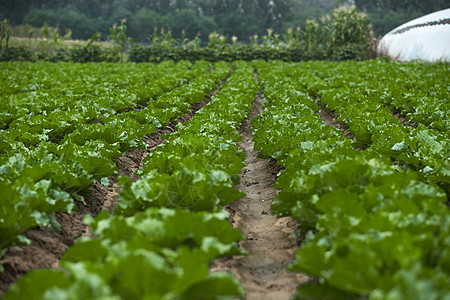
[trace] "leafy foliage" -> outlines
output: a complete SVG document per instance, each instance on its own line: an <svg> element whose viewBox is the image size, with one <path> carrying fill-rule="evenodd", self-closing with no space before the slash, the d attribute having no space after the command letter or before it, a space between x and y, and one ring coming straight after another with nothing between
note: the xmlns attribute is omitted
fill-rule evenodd
<svg viewBox="0 0 450 300"><path fill-rule="evenodd" d="M234 254L240 254L236 242L243 237L241 233L230 226L224 214L196 213L181 210L159 209L149 209L130 218L119 216L110 216L105 212L90 221L92 230L98 239L85 238L80 240L64 254L61 264L67 271L47 270L32 271L6 293L5 299L20 299L31 296L35 299L87 298L98 299L189 299L193 295L198 299L232 299L237 296L243 297L243 291L237 280L229 274L223 272L208 274L208 262L217 257Z"/></svg>
<svg viewBox="0 0 450 300"><path fill-rule="evenodd" d="M74 199L83 200L83 196L89 192L88 188L93 182L117 173L114 159L130 148L145 147L143 137L169 121L183 115L188 111L189 101L199 101L208 89L213 90L216 84L229 72L223 64L221 72L209 72L210 63L200 62L194 66L187 62L172 63L168 62L157 66L147 65L131 70L127 67L115 65L99 65L95 72L86 65L38 63L34 65L27 63L22 64L21 72L17 72L15 63L5 63L2 72L5 76L1 84L2 94L2 122L0 152L0 183L4 190L0 212L1 241L0 246L2 253L7 247L24 241L20 234L29 228L37 225L46 226L49 222L48 214L56 211L71 212L74 208ZM210 82L206 77L202 77L208 84L202 83L203 92L194 99L187 90L196 90L200 82L194 80L192 85L179 88L186 93L186 98L176 98L180 105L169 108L159 108L158 101L152 99L175 88L179 85L204 73L210 74ZM125 70L130 74L127 81L121 75ZM151 80L153 84L149 87L142 84Z"/></svg>
<svg viewBox="0 0 450 300"><path fill-rule="evenodd" d="M289 270L302 272L318 278L318 283L309 283L299 287L294 299L322 299L326 297L341 299L380 299L417 297L424 300L431 295L436 299L443 298L448 294L449 261L448 238L450 216L447 205L447 195L437 186L433 184L432 177L424 178L425 170L396 167L383 150L387 148L391 151L406 151L410 156L398 156L398 159L417 158L407 163L430 161L427 155L433 154L436 159L446 159L447 153L442 147L445 140L437 137L442 133L421 127L403 131L403 125L386 108L375 101L363 101L366 96L379 91L370 89L370 76L377 72L370 73L360 64L350 63L340 64L338 72L331 64L323 62L299 64L289 64L256 62L264 94L265 111L253 121L256 146L266 154L276 158L285 168L276 182L276 188L283 190L273 199L272 212L290 216L302 222L300 229L307 235L296 255L296 259ZM363 151L354 149L350 140L343 136L338 129L324 125L317 112L318 108L309 94L317 96L352 125L357 138L364 132L373 146ZM374 62L380 72L392 66ZM406 146L413 140L420 141L421 148ZM393 130L399 131L400 139L389 136ZM441 65L430 66L439 75ZM364 89L358 90L358 81L364 82ZM384 140L375 148L378 139ZM389 125L391 118L398 121ZM449 182L443 176L439 179ZM365 131L357 131L365 126ZM421 88L416 86L418 94Z"/></svg>
<svg viewBox="0 0 450 300"><path fill-rule="evenodd" d="M152 153L152 157L146 160L141 177L137 182L130 183L129 179L121 178L120 207L113 217L106 212L86 219L95 238L82 238L64 254L61 263L62 270L43 270L31 272L11 287L5 295L5 299L20 299L31 296L37 299L86 298L99 299L213 299L233 299L244 296L244 292L238 281L228 273L222 272L209 273L208 263L218 257L243 254L235 243L244 237L240 231L232 228L227 219L229 215L223 212L212 213L207 211L222 211L222 206L241 197L241 193L232 188L233 182L232 177L237 175L243 165L244 153L233 143L240 137L236 130L244 118L248 117L257 88L253 78L253 68L246 63L238 62L233 65L236 70L223 87L203 109L185 126L180 125L177 133L167 138L167 142ZM145 134L128 122L121 127L120 121L107 115L101 124L90 124L95 130L85 124L80 125L61 140L61 144L73 146L63 154L58 153L58 146L43 141L39 144L67 159L74 155L87 174L104 174L112 155L128 149L127 138ZM214 72L204 73L208 63L200 63L190 69L195 74L199 72L198 76L187 84L152 100L146 108L152 107L151 112L171 111L170 120L185 112L190 103L198 102L231 72L227 63L216 63ZM114 145L113 152L97 156L92 148L86 160L80 159L86 152L77 149L86 145L87 140L93 144ZM120 128L130 130L120 134ZM101 160L97 166L95 158ZM101 166L101 170L94 169Z"/></svg>
<svg viewBox="0 0 450 300"><path fill-rule="evenodd" d="M357 11L356 7L343 7L333 11L331 15L318 21L310 20L306 23L304 32L299 27L295 30L289 29L281 37L270 29L259 39L258 35L254 36L250 45L237 43L237 36L231 44L226 43L227 38L213 33L209 34L209 41L205 47L198 47L198 39L187 42L183 38L178 41L172 38L171 33L161 32L160 36L154 30L149 46L133 45L130 51L129 61L140 62L144 61L157 62L168 59L178 60L182 59L189 60L203 59L210 61L216 61L255 60L259 59L268 60L299 61L313 59L323 59L340 61L349 59L358 60L373 58L375 54L375 47L371 27L367 22L367 15Z"/></svg>
<svg viewBox="0 0 450 300"><path fill-rule="evenodd" d="M288 28L265 27L263 32L251 32L251 26L242 26L242 23L263 21L257 17L252 21L246 16L244 21L240 20L243 9L258 10L262 14L278 12L266 21L280 19L290 5L281 0L276 2L247 4L235 9L234 13L238 15L226 16L229 28L228 37L217 33L214 21L209 17L198 15L190 9L180 9L172 16L160 16L154 11L142 8L131 22L131 34L145 35L150 45L142 45L134 43L132 38L127 36L127 15L120 19L120 26L117 26L117 19L109 31L108 39L112 42L111 47L107 48L92 43L92 39L100 37L100 32L95 32L84 46L77 46L69 50L63 48L58 44L59 32L54 33L54 42L50 44L48 33L44 43L46 49L30 55L20 55L23 51L13 48L0 55L0 60L43 60L56 61L60 59L64 61L70 60L76 62L123 61L127 44L130 48L128 60L132 62L158 62L166 60L187 60L191 61L204 60L215 62L221 61L252 60L258 59L271 60L298 61L314 59L322 59L339 61L348 59L361 60L375 57L374 41L371 26L367 24L367 15L358 11L354 6L335 9L331 14L317 21L309 19L305 24L305 31L298 25L296 29ZM164 25L150 27L148 23L159 22L166 23L166 19L174 17L173 29L177 31L166 30ZM33 10L30 14L48 14L49 19L59 18L59 14L50 11ZM231 31L250 30L244 36ZM238 35L245 43L238 42ZM264 6L271 8L265 10ZM59 13L65 15L65 11ZM153 18L150 22L147 18ZM143 28L148 32L143 32Z"/></svg>
<svg viewBox="0 0 450 300"><path fill-rule="evenodd" d="M236 242L244 237L227 223L222 207L242 195L232 187L243 164L244 154L234 143L240 139L236 129L252 110L252 102L260 87L264 93L264 112L252 121L256 147L285 167L275 185L281 191L273 200L272 211L301 221L301 229L306 236L290 269L317 277L317 281L300 286L292 299L362 299L445 298L449 293L450 258L448 197L440 187L448 186L448 119L445 111L448 67L444 64L429 65L388 63L380 61L335 63L325 62L290 63L257 61L250 63L239 61L233 63L233 74L228 63L216 63L212 72L210 63L183 61L134 65L132 71L125 66L99 64L98 74L92 68L87 75L84 65L21 63L20 73L12 62L2 64L0 131L0 188L7 197L0 205L1 248L26 242L19 234L28 227L50 223L49 212L74 210L73 200L96 179L107 185L106 177L116 171L113 159L128 149L143 146L142 136L185 114L191 105L203 99L231 74L208 104L198 111L193 119L183 124L145 159L137 181L121 178L120 206L113 216L103 213L88 221L96 238L83 238L63 256L60 270L31 271L7 291L6 299L62 299L66 298L121 299L232 299L245 296L236 279L225 273L208 273L208 262L217 257L240 254ZM344 137L339 129L322 124L316 100L333 111L355 136L355 142ZM417 122L416 127L404 126L392 113L401 113ZM259 88L254 80L254 66L258 72ZM362 145L369 147L362 151L353 147ZM126 70L130 77L121 76Z"/></svg>
<svg viewBox="0 0 450 300"><path fill-rule="evenodd" d="M127 177L120 180L121 187L119 212L131 215L134 211L144 209L148 207L183 207L195 211L203 210L212 211L242 197L242 193L234 189L232 178L238 175L245 159L244 153L234 143L241 139L236 129L250 113L252 108L251 104L255 96L257 88L253 78L253 70L248 64L236 63L237 69L222 87L220 92L214 95L211 102L198 111L195 118L185 125L179 127L177 132L167 137L167 141L150 154L144 161L144 166L139 173L141 177L135 182L131 183Z"/></svg>
<svg viewBox="0 0 450 300"><path fill-rule="evenodd" d="M412 169L420 172L421 176L432 183L449 182L448 159L450 154L448 150L449 124L448 106L447 85L448 65L442 64L432 65L412 64L401 67L395 63L384 63L380 61L374 61L365 65L360 65L353 62L337 65L323 63L319 64L312 63L310 71L304 83L307 87L308 93L314 94L317 85L321 82L320 91L315 94L328 109L336 112L339 120L345 122L349 127L350 133L354 134L357 143L366 147L370 146L375 151L386 155ZM394 114L401 115L417 123L412 126L404 126Z"/></svg>

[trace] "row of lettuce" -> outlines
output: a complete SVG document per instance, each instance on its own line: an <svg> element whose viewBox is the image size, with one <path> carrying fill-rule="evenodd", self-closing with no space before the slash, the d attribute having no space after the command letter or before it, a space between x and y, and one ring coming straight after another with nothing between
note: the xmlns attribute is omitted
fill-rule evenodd
<svg viewBox="0 0 450 300"><path fill-rule="evenodd" d="M86 218L96 238L83 237L62 256L61 270L53 269L31 271L9 289L5 295L5 299L98 299L230 299L244 296L244 292L238 281L231 274L224 272L209 273L209 263L215 258L227 255L241 254L236 242L244 238L239 230L233 229L222 209L224 205L241 197L242 193L232 188L244 164L245 153L235 145L241 138L236 129L251 112L253 100L258 89L253 77L253 69L249 64L237 62L233 66L236 70L207 105L200 109L191 121L178 125L178 131L166 137L166 141L155 149L145 160L137 181L132 182L126 177L120 177L120 205L112 216L104 211L95 218Z"/></svg>
<svg viewBox="0 0 450 300"><path fill-rule="evenodd" d="M434 115L447 114L448 65L402 65L375 61L360 63L351 62L339 64L316 62L297 64L257 62L257 68L264 95L264 112L252 121L255 138L255 147L275 158L285 169L277 179L276 188L283 190L273 199L272 212L290 216L301 222L301 231L306 235L289 270L304 273L316 277L315 281L299 286L294 299L448 299L450 270L450 212L446 204L447 196L440 187L449 183L448 118L429 118L421 113L427 109ZM354 142L343 136L340 130L323 124L316 101L320 101L331 110L336 110L337 118L348 123L350 132L356 136ZM393 115L391 108L397 109L417 121L417 128L403 126ZM356 149L363 143L368 148L364 151ZM422 78L413 87L414 78Z"/></svg>
<svg viewBox="0 0 450 300"><path fill-rule="evenodd" d="M63 256L60 270L33 270L7 292L6 299L89 299L204 299L243 296L243 290L235 279L226 273L208 273L208 262L217 257L241 253L235 243L244 236L231 228L220 208L243 195L233 187L246 155L234 143L241 139L236 129L251 111L251 104L259 88L253 80L253 67L257 68L264 95L264 113L253 120L256 147L275 158L286 168L277 181L277 187L283 191L274 198L272 211L301 221L306 237L290 269L314 276L319 280L300 286L294 297L298 299L348 298L397 299L411 298L444 299L449 294L450 254L450 217L443 188L448 187L448 126L445 77L448 72L447 65L402 65L377 61L339 64L316 62L297 64L258 61L253 63L233 62L235 70L210 103L201 109L190 122L178 125L178 130L146 158L135 182L120 176L120 202L113 216L106 212L87 220L96 239L83 238ZM211 73L209 63L167 63L160 65L136 65L134 70L121 66L104 64L95 76L95 67L77 77L81 70L70 71L81 66L59 64L33 69L34 65L22 64L22 68L44 75L40 79L14 71L14 63L4 70L12 82L23 82L20 86L1 84L6 102L2 115L1 185L10 202L2 202L0 219L2 248L20 243L20 233L31 226L50 224L48 212L73 210L73 198L81 195L94 180L101 180L116 172L113 159L130 148L143 147L142 138L170 120L183 115L192 104L201 100L231 73L230 65L218 62ZM317 112L319 100L350 126L356 142L346 139L338 129L324 125ZM417 123L417 127L405 127L391 114L398 110ZM65 132L58 131L58 113ZM355 150L354 145L368 147L365 151ZM35 140L28 138L26 132L34 132ZM429 118L426 109L440 118ZM388 79L396 83L382 85Z"/></svg>
<svg viewBox="0 0 450 300"><path fill-rule="evenodd" d="M386 64L375 61L366 64L346 63L337 65L317 64L310 64L308 70L303 70L301 76L305 76L304 82L307 86L308 92L314 97L318 97L324 106L330 110L338 112L338 120L342 121L349 125L349 131L355 135L356 142L364 147L370 146L373 150L390 157L404 167L410 168L418 172L424 181L441 184L450 193L449 186L444 184L450 182L450 111L448 78L450 74L450 68L448 64L429 65L417 64L401 66L397 64ZM403 114L410 121L409 126L403 126L398 116ZM397 118L392 114L397 113Z"/></svg>
<svg viewBox="0 0 450 300"><path fill-rule="evenodd" d="M144 136L153 133L158 128L190 111L191 104L205 99L208 92L213 91L231 72L230 65L218 62L210 73L211 63L199 62L194 65L188 62L167 62L159 65L124 66L111 64L90 65L56 64L4 63L1 73L2 105L0 138L0 188L3 192L0 207L0 255L9 247L28 241L21 235L28 228L52 224L50 212L70 212L76 208L74 200L84 201L83 196L89 193L89 186L97 180L107 185L109 176L118 172L114 160L130 148L145 148Z"/></svg>

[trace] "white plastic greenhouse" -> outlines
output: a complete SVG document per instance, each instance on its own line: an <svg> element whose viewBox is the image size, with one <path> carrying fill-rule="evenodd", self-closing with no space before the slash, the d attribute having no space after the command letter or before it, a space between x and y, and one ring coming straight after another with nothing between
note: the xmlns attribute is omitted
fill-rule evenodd
<svg viewBox="0 0 450 300"><path fill-rule="evenodd" d="M388 56L396 60L403 61L420 60L432 62L441 61L450 61L450 8L429 14L406 23L398 27L391 31L382 38L378 47L378 52Z"/></svg>

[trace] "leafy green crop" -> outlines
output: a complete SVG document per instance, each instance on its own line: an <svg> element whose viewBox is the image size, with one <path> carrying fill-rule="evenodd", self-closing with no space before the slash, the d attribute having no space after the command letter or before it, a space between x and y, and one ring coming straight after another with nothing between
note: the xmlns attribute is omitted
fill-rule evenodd
<svg viewBox="0 0 450 300"><path fill-rule="evenodd" d="M375 63L348 63L336 65L321 62L300 64L289 64L256 62L260 81L264 94L264 112L253 120L255 144L264 153L276 158L285 169L279 176L275 186L282 191L273 199L272 212L291 216L301 222L300 229L307 235L297 253L295 262L289 268L319 278L318 282L309 283L299 287L293 299L409 299L444 299L450 292L448 282L450 271L448 244L450 214L446 204L448 197L434 182L448 182L448 156L446 132L438 132L421 124L416 128L405 127L380 103L362 100L371 90L367 88L372 83L366 78L372 75L365 68ZM366 143L372 146L364 151L354 149L351 141L335 128L324 125L317 112L319 108L308 94L318 97L350 125L349 130L356 135L357 143ZM411 166L392 165L392 157ZM365 90L356 88L358 80L365 82ZM354 70L360 65L365 73Z"/></svg>
<svg viewBox="0 0 450 300"><path fill-rule="evenodd" d="M31 297L38 299L232 299L244 296L243 288L231 274L224 272L209 273L209 262L218 257L244 254L237 246L237 241L245 238L240 231L232 228L227 219L229 215L221 211L224 205L241 197L243 193L233 188L234 179L244 165L245 153L234 144L240 137L236 129L249 114L257 89L253 76L253 68L245 63L235 63L236 70L212 101L200 110L193 119L183 125L179 124L177 132L167 137L165 143L161 145L146 158L138 180L132 183L127 177L119 178L120 190L120 205L112 216L105 212L87 220L95 238L82 238L65 253L61 261L61 269L32 271L12 286L5 295L5 299L23 299ZM102 176L109 171L108 161L131 146L125 143L144 133L145 126L135 126L133 122L141 122L143 116L133 114L137 119L129 118L124 126L124 120L105 118L105 123L80 126L56 145L41 141L45 153L69 160L76 158L81 170L85 170L89 176ZM192 103L198 102L228 74L230 69L227 64L215 64L216 71L200 76L181 88L165 94L149 104L156 111L172 110L172 118L179 116ZM86 146L97 148L85 153ZM87 153L86 160L81 160Z"/></svg>
<svg viewBox="0 0 450 300"><path fill-rule="evenodd" d="M208 263L213 259L224 255L240 254L236 242L243 238L242 234L230 226L224 213L215 214L205 213L193 213L188 211L167 209L148 209L129 218L121 216L111 216L105 211L89 222L93 233L97 238L84 238L80 240L64 254L60 265L66 270L37 270L31 272L12 287L5 295L6 299L78 299L190 299L195 295L195 299L232 299L237 296L243 297L243 291L237 280L229 274L222 272L209 274Z"/></svg>
<svg viewBox="0 0 450 300"><path fill-rule="evenodd" d="M243 196L242 192L233 189L233 182L232 178L237 176L244 165L245 153L236 146L235 142L241 139L236 129L250 113L257 90L253 77L253 69L245 64L239 67L221 88L220 92L214 95L211 102L198 111L194 119L179 127L178 131L168 137L165 143L160 146L145 159L143 167L138 174L142 177L132 183L126 176L119 180L121 187L118 212L123 214L130 215L137 211L150 207L181 207L196 211L213 211Z"/></svg>
<svg viewBox="0 0 450 300"><path fill-rule="evenodd" d="M307 67L293 72L301 72L298 76L310 94L315 95L328 109L336 112L338 119L346 123L350 132L355 135L355 142L366 147L370 146L375 151L389 156L407 167L420 172L423 180L433 183L438 183L445 187L445 182L449 183L449 163L450 153L448 149L449 128L448 76L450 72L448 65L444 64L427 65L423 64L415 64L401 65L394 63L384 63L380 61L363 63L349 62L339 64L327 63L306 63ZM412 122L417 122L414 127L404 126L393 114L404 115ZM318 82L321 82L320 90L316 91Z"/></svg>
<svg viewBox="0 0 450 300"><path fill-rule="evenodd" d="M0 224L2 239L0 245L1 253L9 246L19 243L25 239L17 235L34 226L48 224L48 214L56 211L69 212L74 208L73 198L80 200L89 192L88 187L96 180L100 180L118 172L114 160L130 148L146 148L143 138L168 122L184 115L192 104L205 97L207 92L213 91L231 70L228 64L218 63L214 71L210 72L210 63L200 61L194 65L188 62L134 65L98 64L93 72L89 65L30 63L20 63L21 72L16 72L17 63L3 63L1 87L2 92L0 104L3 109L0 150L0 182L6 186L0 213ZM157 104L174 98L169 107L161 107ZM197 98L192 98L194 91L198 93Z"/></svg>
<svg viewBox="0 0 450 300"><path fill-rule="evenodd" d="M2 64L0 83L0 188L6 196L0 204L0 250L27 241L19 235L29 227L51 224L50 212L75 210L73 198L82 196L96 179L107 185L106 177L117 172L113 159L131 148L145 147L142 137L188 113L192 104L208 98L208 94L225 82L193 119L177 126L177 130L145 158L136 182L120 176L120 203L113 216L105 212L88 221L96 238L82 238L65 253L58 269L33 271L11 286L5 299L206 299L232 299L245 296L237 280L227 273L209 273L208 264L217 257L242 254L235 243L244 237L227 222L222 206L241 197L243 193L233 188L244 162L245 153L234 144L242 138L236 130L250 114L253 101L260 88L263 92L264 111L252 121L255 147L274 158L286 169L279 174L275 187L281 190L272 202L272 212L299 220L305 237L290 270L316 277L315 281L300 286L292 299L447 299L449 294L450 258L450 214L448 209L449 157L448 136L448 64L401 64L378 61L334 63L326 62L289 63L256 61L252 63L237 61L232 64L216 63L212 72L207 62L129 65L99 64L96 71L82 65L56 64L19 64ZM336 113L337 119L346 123L355 140L348 139L336 128L324 125L318 113L317 101ZM395 115L404 115L416 124L405 127ZM257 70L260 87L254 82L254 66ZM366 150L357 150L354 146L364 146Z"/></svg>

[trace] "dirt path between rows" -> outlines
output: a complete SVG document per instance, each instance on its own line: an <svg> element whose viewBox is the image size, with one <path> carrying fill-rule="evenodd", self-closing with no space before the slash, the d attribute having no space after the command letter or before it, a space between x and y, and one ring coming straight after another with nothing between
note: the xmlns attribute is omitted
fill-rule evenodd
<svg viewBox="0 0 450 300"><path fill-rule="evenodd" d="M234 227L239 229L247 236L247 240L240 242L240 248L249 251L249 256L238 256L216 260L210 271L225 270L232 272L241 282L245 289L248 300L278 300L289 299L299 284L310 280L307 276L300 274L287 272L287 267L294 259L294 254L298 246L295 233L298 223L287 217L283 218L278 218L272 215L270 209L272 199L277 193L273 186L279 169L271 160L256 158L259 151L254 149L254 145L250 122L255 116L262 112L262 96L258 95L255 100L253 110L249 120L243 125L240 131L243 140L237 145L246 152L247 156L245 163L247 164L240 176L240 184L236 187L244 192L246 196L226 207L231 214L231 221Z"/></svg>
<svg viewBox="0 0 450 300"><path fill-rule="evenodd" d="M348 125L343 122L339 121L338 120L334 112L327 109L322 105L321 101L318 101L317 104L320 110L319 112L318 112L324 124L329 126L334 127L340 130L344 136L354 141L355 137L355 136L351 134L348 130Z"/></svg>

